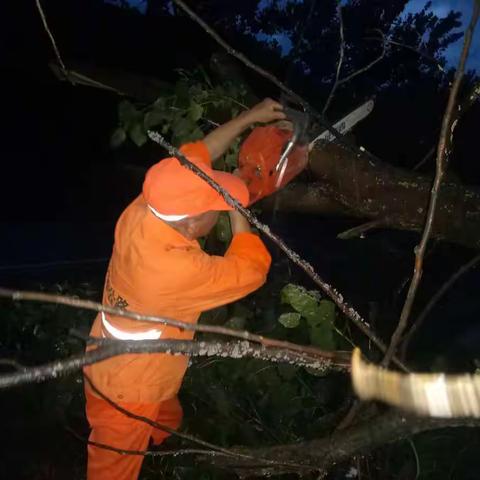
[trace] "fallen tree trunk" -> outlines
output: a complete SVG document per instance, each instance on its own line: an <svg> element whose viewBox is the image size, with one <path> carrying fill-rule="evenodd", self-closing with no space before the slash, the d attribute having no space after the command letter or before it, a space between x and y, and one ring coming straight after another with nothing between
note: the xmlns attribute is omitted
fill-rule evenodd
<svg viewBox="0 0 480 480"><path fill-rule="evenodd" d="M310 169L318 181L309 184L293 183L272 198L264 202L263 207L268 208L275 206L278 210L326 215L347 215L370 220L380 220L382 225L388 228L420 231L425 221L432 179L428 176L394 167L379 161L374 163L364 158L359 158L335 145L331 145L310 152ZM433 227L433 237L475 248L480 248L480 188L469 187L447 179L440 189L438 208Z"/></svg>
<svg viewBox="0 0 480 480"><path fill-rule="evenodd" d="M377 416L344 430L337 430L333 434L320 439L292 444L261 448L240 448L231 450L277 462L302 464L305 468L311 467L312 471L325 473L335 464L348 459L358 454L363 454L390 443L398 441L420 433L441 428L464 427L474 428L480 426L480 421L476 419L461 418L453 419L438 419L403 416L397 412L392 411ZM217 457L205 457L205 461L211 464L234 471L240 476L263 476L291 472L293 468L286 466L259 465L258 460L251 460L239 458Z"/></svg>

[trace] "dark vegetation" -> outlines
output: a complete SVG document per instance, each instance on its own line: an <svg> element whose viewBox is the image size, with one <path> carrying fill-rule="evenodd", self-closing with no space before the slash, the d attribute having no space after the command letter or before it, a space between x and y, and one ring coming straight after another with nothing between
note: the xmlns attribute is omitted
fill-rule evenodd
<svg viewBox="0 0 480 480"><path fill-rule="evenodd" d="M146 127L160 130L175 145L194 139L264 96L279 97L279 90L229 57L198 26L167 1L147 0L145 14L123 2L115 5L98 0L43 1L50 27L68 67L125 94L59 81L48 65L55 59L33 2L2 3L2 80L4 126L2 140L2 224L0 285L50 291L99 300L116 217L139 191L145 169L165 153L146 139ZM436 143L453 73L445 58L445 49L461 37L460 16L456 11L437 19L428 5L415 15L401 16L407 1L355 0L343 7L343 19L347 49L341 77L348 76L377 58L383 50L379 30L406 47L390 44L382 61L338 88L326 116L334 121L373 96L377 102L373 113L354 130L354 139L399 172L411 171ZM258 207L262 220L303 256L368 320L377 334L388 341L400 315L423 217L415 224L392 219L359 237L339 241L337 234L379 215L350 200L343 204L338 199L342 177L351 178L350 171L324 172L337 150L313 154L312 167L300 177L292 201L285 197ZM354 399L347 374L321 375L294 366L270 364L256 359L196 359L186 377L180 396L185 409L184 431L225 447L240 445L255 448L307 441L329 435L344 418ZM199 0L190 6L235 47L322 110L334 82L339 46L339 28L335 1L302 2ZM4 440L0 464L1 478L44 479L83 478L86 447L69 430L86 438L88 431L83 412L83 386L80 374L0 392ZM300 284L311 292L315 286L269 243L275 261L267 286L241 302L204 314L201 320L333 350L359 345L376 362L382 358L327 298L295 289ZM478 479L478 429L453 429L428 432L365 452L332 469L329 478L345 478L353 466L366 479ZM413 370L474 371L478 365L478 271L473 269L462 277L432 311L410 345L406 358ZM56 306L0 301L0 357L31 366L80 352L85 345L70 330L88 333L93 313ZM413 309L412 323L442 284L477 252L480 227L461 214L448 242L439 235L429 244L422 283ZM480 182L477 141L480 110L478 101L467 110L457 128L446 183L477 188ZM219 469L190 457L146 458L143 478L216 479L237 478L231 469ZM334 193L320 195L316 210L302 207L301 190L320 185ZM230 238L224 223L205 241L207 250L220 253ZM389 192L376 192L365 183L366 195L382 206L401 187L401 173ZM417 169L427 185L436 170L433 156ZM235 165L238 143L216 167L231 170ZM461 100L479 80L471 70L462 83ZM406 203L399 217L409 219L423 203ZM189 446L174 437L167 442L172 448ZM1 372L11 371L14 365L0 363ZM459 212L465 199L457 188ZM285 41L293 47L282 53Z"/></svg>

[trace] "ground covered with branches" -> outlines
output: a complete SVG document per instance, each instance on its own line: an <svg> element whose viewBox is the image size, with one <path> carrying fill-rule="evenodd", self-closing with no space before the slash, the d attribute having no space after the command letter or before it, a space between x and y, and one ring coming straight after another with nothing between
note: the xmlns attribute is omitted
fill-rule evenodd
<svg viewBox="0 0 480 480"><path fill-rule="evenodd" d="M446 70L445 49L459 39L459 15L452 12L442 19L430 12L430 6L401 18L405 2L393 1L383 10L369 8L368 2L350 2L342 7L334 2L287 2L282 10L274 1L260 9L256 2L197 2L195 14L182 0L168 2L147 1L146 19L154 19L179 36L178 23L186 20L209 54L196 52L204 64L186 58L190 68L174 68L169 54L167 74L153 63L159 48L146 41L140 49L145 57L133 63L126 44L110 53L111 69L88 65L74 69L75 59L62 60L62 51L74 57L84 45L67 34L70 6L53 5L54 38L39 1L36 5L56 59L55 75L71 89L81 89L77 101L91 97L93 87L111 98L97 97L92 104L104 106L104 115L84 115L77 130L99 134L108 172L90 183L75 171L74 185L89 185L79 196L96 214L112 205L116 214L139 190L145 169L167 151L179 156L174 147L200 138L213 128L251 106L265 92L286 93L310 114L315 126L330 129L336 144L332 151L320 147L311 154L311 164L292 189L244 214L265 236L275 261L266 286L245 300L203 314L199 324L263 335L256 349L269 348L269 338L328 356L360 346L370 360L388 365L391 359L399 367L438 371L471 371L478 367L477 330L472 320L478 315L476 257L467 247L478 247L478 191L458 183L470 174L477 184L479 169L467 164L473 151L461 150L455 135L472 142L471 112L478 115L478 77L463 68L478 6L465 36L465 45L457 73ZM256 358L228 358L224 351L218 357L193 357L180 394L185 416L180 435L173 435L158 451L148 451L141 477L215 480L264 475L311 478L424 479L477 478L479 433L476 421L445 422L409 417L380 405L358 405L345 368L333 362L326 371L300 366L298 362L272 363ZM0 472L6 477L35 479L84 478L88 429L84 413L83 381L79 371L58 378L53 368L48 381L1 390L2 424L8 435ZM5 374L83 353L94 312L52 303L30 303L0 299L0 370ZM85 272L78 266L75 274L46 275L42 285L25 276L11 280L16 287L99 301L105 269ZM378 118L359 131L358 142L333 130L326 114L335 118L374 94L378 96ZM123 28L125 20L136 33L151 28L125 2L116 7L92 1L90 7L115 19L104 28ZM228 220L223 216L213 233L201 243L209 253L222 254L230 240ZM236 167L240 139L215 166L231 173ZM54 197L54 206L67 196L76 207L66 215L89 210L70 188ZM289 54L279 54L278 32L295 41ZM123 56L139 68L138 76L116 70ZM212 27L257 59L257 65L223 39ZM197 332L196 342L219 341L218 334ZM421 332L407 345L403 336L413 324ZM84 168L88 149L71 155ZM226 59L211 44L218 45L237 60ZM266 27L271 40L257 42ZM319 214L340 215L347 219L326 219ZM453 176L444 173L452 163L455 167ZM358 226L357 218L374 221ZM109 194L109 202L101 203L102 194ZM265 54L265 64L258 63L260 53ZM125 189L115 188L123 177ZM434 310L442 300L444 311Z"/></svg>

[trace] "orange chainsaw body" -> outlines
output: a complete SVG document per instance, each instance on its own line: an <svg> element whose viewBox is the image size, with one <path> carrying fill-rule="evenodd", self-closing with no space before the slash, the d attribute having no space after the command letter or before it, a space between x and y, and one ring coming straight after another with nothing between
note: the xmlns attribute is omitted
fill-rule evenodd
<svg viewBox="0 0 480 480"><path fill-rule="evenodd" d="M250 195L250 205L282 188L286 185L306 167L308 160L308 145L295 145L288 155L287 164L280 182L279 177L280 171L277 171L277 166L286 145L292 136L292 132L273 126L255 128L242 144L239 154L239 165L240 177L244 180L248 187Z"/></svg>

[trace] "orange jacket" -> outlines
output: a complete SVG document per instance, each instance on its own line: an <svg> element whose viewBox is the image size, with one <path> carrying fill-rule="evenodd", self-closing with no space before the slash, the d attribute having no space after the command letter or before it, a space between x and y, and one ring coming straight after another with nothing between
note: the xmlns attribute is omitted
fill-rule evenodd
<svg viewBox="0 0 480 480"><path fill-rule="evenodd" d="M232 302L254 291L264 283L272 259L260 238L252 233L236 234L224 256L210 256L201 249L198 242L188 240L167 224L155 217L148 207L141 194L123 212L116 226L114 247L106 278L103 301L108 305L121 307L135 312L172 318L191 323L196 323L201 312ZM127 354L98 363L85 369L97 388L115 401L149 403L163 401L173 397L179 390L188 362L188 357L162 354ZM141 322L108 315L103 318L98 314L90 334L95 337L119 337L118 333L136 334L143 338L166 338L193 339L193 332L181 331L176 328L145 322Z"/></svg>

